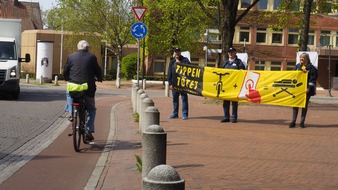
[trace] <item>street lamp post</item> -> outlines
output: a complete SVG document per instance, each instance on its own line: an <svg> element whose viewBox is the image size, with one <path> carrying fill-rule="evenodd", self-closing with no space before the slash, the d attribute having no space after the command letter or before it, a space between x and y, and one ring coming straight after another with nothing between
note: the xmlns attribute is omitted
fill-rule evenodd
<svg viewBox="0 0 338 190"><path fill-rule="evenodd" d="M328 86L329 84L328 89L328 95L326 96L332 97L331 90L331 46L333 45L329 45L329 61L328 66L329 64L328 69Z"/></svg>
<svg viewBox="0 0 338 190"><path fill-rule="evenodd" d="M203 49L205 52L205 66L207 66L208 58L208 41L209 41L208 37L209 39L208 34L208 30L206 30L206 33L204 35L204 39L206 44Z"/></svg>
<svg viewBox="0 0 338 190"><path fill-rule="evenodd" d="M329 47L328 45L329 51L329 56L328 71L328 95L326 96L333 97L331 93L331 52L333 45L332 46L333 42L334 37L338 34L333 34L331 37ZM337 42L336 43L337 45Z"/></svg>

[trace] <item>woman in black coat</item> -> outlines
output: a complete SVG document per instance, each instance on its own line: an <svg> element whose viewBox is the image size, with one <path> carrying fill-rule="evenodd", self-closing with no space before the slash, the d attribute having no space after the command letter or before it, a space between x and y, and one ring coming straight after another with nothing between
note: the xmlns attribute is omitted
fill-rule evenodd
<svg viewBox="0 0 338 190"><path fill-rule="evenodd" d="M311 96L314 96L316 93L316 83L318 75L318 71L315 66L314 67L310 61L309 54L303 52L300 56L300 61L301 62L296 65L295 70L299 70L304 72L308 74L307 86L306 93L306 103L305 108L302 108L301 116L300 125L301 128L305 128L304 124L308 108L308 104ZM296 125L296 121L298 113L298 107L294 107L293 110L293 114L291 123L289 124L289 128L294 128Z"/></svg>

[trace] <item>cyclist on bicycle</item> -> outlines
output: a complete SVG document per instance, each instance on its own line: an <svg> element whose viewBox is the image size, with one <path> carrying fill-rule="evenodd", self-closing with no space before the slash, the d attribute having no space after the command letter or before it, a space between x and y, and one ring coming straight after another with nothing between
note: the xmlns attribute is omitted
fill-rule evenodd
<svg viewBox="0 0 338 190"><path fill-rule="evenodd" d="M63 74L66 81L78 84L88 83L88 89L84 93L84 97L85 103L87 110L88 115L87 116L87 127L90 133L94 133L95 131L94 123L96 114L95 97L96 87L95 80L102 82L102 71L100 66L98 65L97 58L94 54L89 53L89 49L90 47L88 42L84 40L80 40L77 45L78 51L75 52L68 56L66 64L64 68ZM92 138L89 140L94 140L94 138L91 134Z"/></svg>

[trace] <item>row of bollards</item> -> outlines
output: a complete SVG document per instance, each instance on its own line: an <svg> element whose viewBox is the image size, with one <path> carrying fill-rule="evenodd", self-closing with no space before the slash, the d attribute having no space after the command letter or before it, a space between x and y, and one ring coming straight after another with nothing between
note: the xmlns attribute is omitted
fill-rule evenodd
<svg viewBox="0 0 338 190"><path fill-rule="evenodd" d="M147 190L163 189L164 190L185 190L185 181L181 178L176 170L172 167L166 164L166 152L167 134L160 125L160 113L154 105L153 100L145 93L143 89L139 89L135 83L132 89L131 96L133 111L134 114L139 113L139 131L142 137L142 189Z"/></svg>
<svg viewBox="0 0 338 190"><path fill-rule="evenodd" d="M54 79L56 87L57 86L59 85L58 82L58 76L56 75ZM30 75L28 74L26 74L26 78L25 81L28 85L29 81ZM41 75L39 80L39 84L43 84L43 76Z"/></svg>

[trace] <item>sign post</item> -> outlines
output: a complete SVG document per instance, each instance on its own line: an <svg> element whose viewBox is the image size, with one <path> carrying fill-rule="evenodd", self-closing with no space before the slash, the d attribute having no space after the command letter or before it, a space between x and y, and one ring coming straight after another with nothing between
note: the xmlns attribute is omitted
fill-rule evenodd
<svg viewBox="0 0 338 190"><path fill-rule="evenodd" d="M131 28L131 33L133 37L137 39L138 43L138 47L137 70L137 86L139 86L139 80L140 62L140 39L144 38L146 35L148 30L145 24L141 22L137 22L133 24ZM132 7L132 9L134 13L138 20L139 21L141 21L147 9L146 7Z"/></svg>
<svg viewBox="0 0 338 190"><path fill-rule="evenodd" d="M141 22L137 22L133 24L130 31L131 31L132 36L137 39L138 43L138 49L137 68L137 86L139 86L139 82L140 60L140 39L144 38L146 35L148 31L148 30L145 24Z"/></svg>

